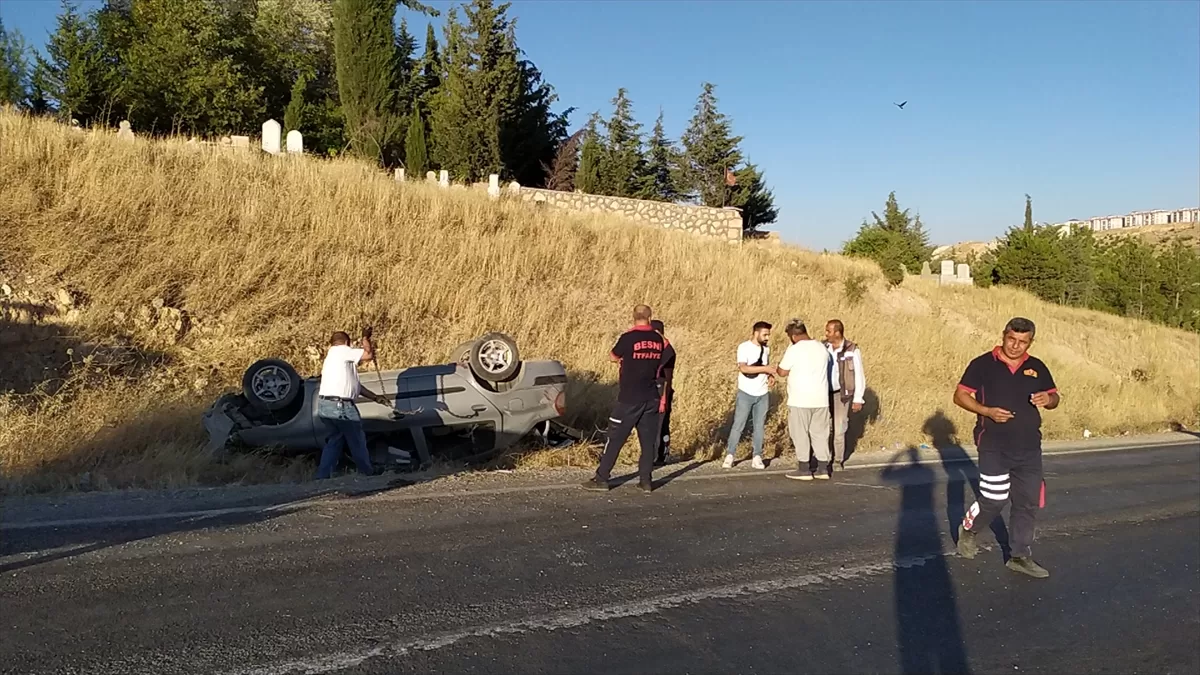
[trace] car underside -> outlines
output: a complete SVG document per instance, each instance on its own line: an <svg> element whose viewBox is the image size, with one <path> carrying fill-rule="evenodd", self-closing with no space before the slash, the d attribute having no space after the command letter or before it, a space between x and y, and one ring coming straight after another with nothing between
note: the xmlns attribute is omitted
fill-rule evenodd
<svg viewBox="0 0 1200 675"><path fill-rule="evenodd" d="M436 458L468 462L488 458L529 436L547 445L562 446L580 439L577 433L558 422L565 412L567 375L562 363L552 360L521 361L515 343L502 333L492 333L459 346L451 354L450 363L381 371L359 371L363 386L387 398L387 406L359 397L356 402L364 427L372 462L378 466L410 470L427 466ZM316 414L320 377L301 378L291 365L279 359L263 359L251 365L244 373L242 391L221 396L204 415L203 422L209 436L209 449L216 453L236 452L240 448L268 448L287 457L320 452L332 428Z"/></svg>

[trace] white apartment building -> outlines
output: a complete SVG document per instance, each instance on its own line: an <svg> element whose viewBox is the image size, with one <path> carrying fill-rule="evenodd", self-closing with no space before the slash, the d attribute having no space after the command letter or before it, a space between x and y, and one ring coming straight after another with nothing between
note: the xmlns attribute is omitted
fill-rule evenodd
<svg viewBox="0 0 1200 675"><path fill-rule="evenodd" d="M1188 209L1138 211L1123 215L1105 216L1091 218L1087 220L1072 219L1058 225L1070 231L1080 227L1088 227L1095 231L1100 231L1152 225L1164 225L1188 223L1200 224L1200 208L1186 208Z"/></svg>

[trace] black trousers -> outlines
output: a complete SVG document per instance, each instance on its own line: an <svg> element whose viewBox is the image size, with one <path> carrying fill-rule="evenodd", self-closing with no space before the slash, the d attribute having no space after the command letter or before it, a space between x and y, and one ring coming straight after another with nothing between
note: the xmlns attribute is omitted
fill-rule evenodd
<svg viewBox="0 0 1200 675"><path fill-rule="evenodd" d="M1042 456L1039 449L1017 451L983 450L979 452L979 468L980 479L977 501L968 509L962 524L970 532L978 532L990 525L994 518L998 517L1006 503L1011 502L1009 530L1011 535L1012 555L1016 557L1029 557L1035 535L1035 520L1039 506L1043 476Z"/></svg>
<svg viewBox="0 0 1200 675"><path fill-rule="evenodd" d="M665 462L666 458L670 451L670 427L671 413L673 405L673 390L668 392L665 410L661 415L661 423L659 432L656 441L656 462Z"/></svg>
<svg viewBox="0 0 1200 675"><path fill-rule="evenodd" d="M660 415L658 411L659 399L655 398L644 402L633 404L618 403L614 408L610 417L605 448L595 476L597 480L604 482L608 481L619 454L632 432L636 427L641 449L639 461L639 477L644 482L651 482L656 443L658 438Z"/></svg>

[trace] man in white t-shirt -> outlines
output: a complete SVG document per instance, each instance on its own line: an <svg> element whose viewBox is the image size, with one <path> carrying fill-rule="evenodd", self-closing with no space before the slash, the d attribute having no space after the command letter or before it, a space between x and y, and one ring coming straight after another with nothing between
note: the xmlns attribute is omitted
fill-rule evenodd
<svg viewBox="0 0 1200 675"><path fill-rule="evenodd" d="M317 473L317 479L329 479L341 456L344 442L348 447L359 474L377 475L378 471L372 467L362 423L355 401L360 395L381 405L390 406L388 399L365 388L359 381L357 367L360 362L374 360L374 351L368 335L364 335L361 348L351 347L348 333L337 331L332 334L329 349L324 361L319 385L317 409L318 415L331 430L323 448Z"/></svg>
<svg viewBox="0 0 1200 675"><path fill-rule="evenodd" d="M769 364L769 340L772 327L769 322L759 321L753 325L751 339L738 345L736 354L738 370L734 420L728 439L726 456L722 468L733 468L736 448L748 419L753 419L752 435L753 445L752 467L758 469L764 469L765 465L762 458L766 419L769 401L769 388L775 373L775 367Z"/></svg>
<svg viewBox="0 0 1200 675"><path fill-rule="evenodd" d="M805 325L800 319L792 319L785 329L792 343L786 351L777 369L777 375L787 378L788 429L796 451L798 471L787 474L787 478L800 480L829 479L832 469L829 447L829 437L831 429L831 417L829 404L831 355L824 345L809 336ZM814 467L812 463L814 450L818 461L825 463L825 468Z"/></svg>

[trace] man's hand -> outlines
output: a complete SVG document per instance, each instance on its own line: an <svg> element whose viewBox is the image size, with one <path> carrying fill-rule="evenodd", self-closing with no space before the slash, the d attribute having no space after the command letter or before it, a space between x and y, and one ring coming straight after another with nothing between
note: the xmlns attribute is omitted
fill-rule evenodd
<svg viewBox="0 0 1200 675"><path fill-rule="evenodd" d="M1031 397L1031 403L1037 407L1052 408L1056 405L1057 392L1036 392Z"/></svg>
<svg viewBox="0 0 1200 675"><path fill-rule="evenodd" d="M1002 424L1014 418L1013 413L1005 409L996 407L990 407L986 409L986 416L996 422Z"/></svg>
<svg viewBox="0 0 1200 675"><path fill-rule="evenodd" d="M861 411L863 408L863 403L854 402L851 406L851 410L856 413Z"/></svg>

